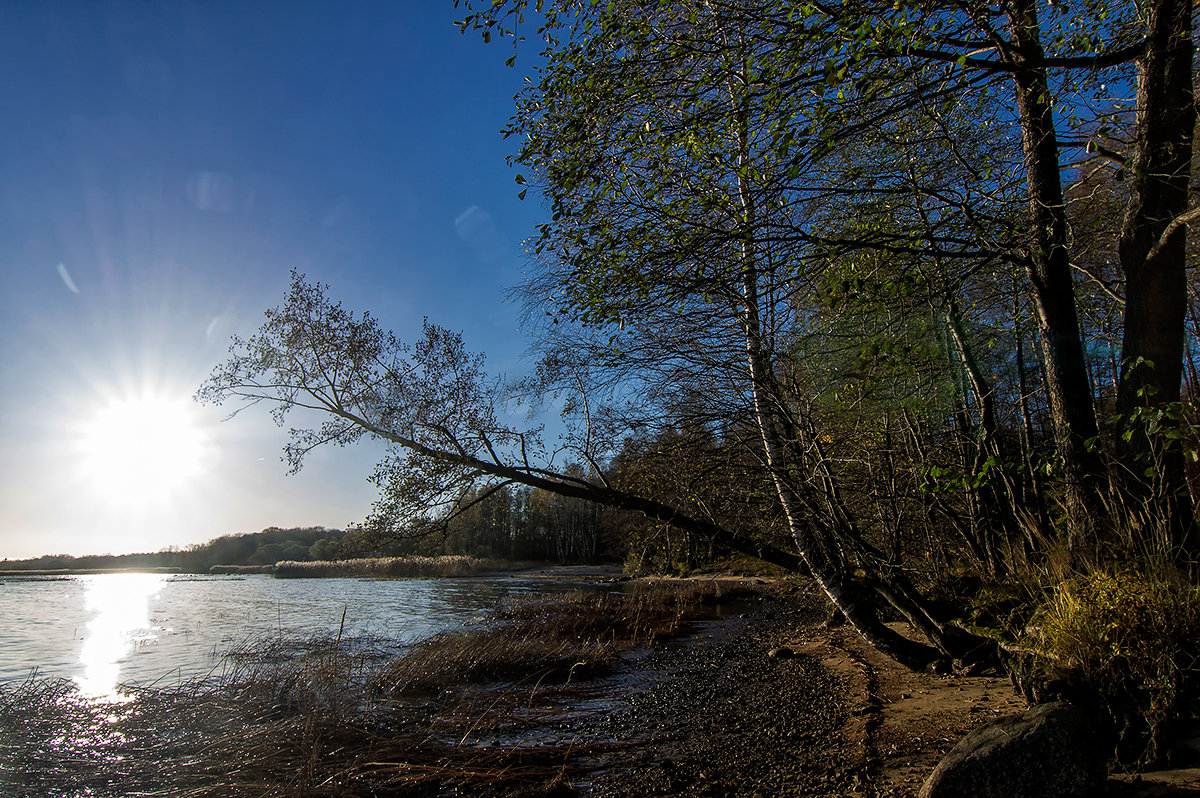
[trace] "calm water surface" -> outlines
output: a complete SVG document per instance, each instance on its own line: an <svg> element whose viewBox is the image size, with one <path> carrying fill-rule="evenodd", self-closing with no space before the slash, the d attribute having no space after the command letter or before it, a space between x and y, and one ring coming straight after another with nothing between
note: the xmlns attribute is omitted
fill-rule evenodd
<svg viewBox="0 0 1200 798"><path fill-rule="evenodd" d="M26 679L32 672L75 680L81 692L92 697L117 696L119 683L144 683L202 676L221 668L221 655L249 640L264 636L283 640L335 635L380 637L398 646L477 620L512 593L543 589L537 582L512 579L457 579L376 581L353 579L278 580L262 574L239 577L169 576L142 574L110 574L37 581L7 578L0 585L0 683Z"/></svg>

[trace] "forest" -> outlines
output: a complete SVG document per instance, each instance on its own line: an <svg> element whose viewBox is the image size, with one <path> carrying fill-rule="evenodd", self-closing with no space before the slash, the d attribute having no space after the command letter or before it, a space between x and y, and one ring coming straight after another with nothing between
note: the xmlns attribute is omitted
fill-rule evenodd
<svg viewBox="0 0 1200 798"><path fill-rule="evenodd" d="M1199 453L1195 348L1200 330L1188 224L1195 219L1193 6L1184 0L880 2L573 0L461 2L463 31L516 46L507 63L530 72L507 129L520 196L545 203L545 221L529 241L529 279L519 290L537 362L525 379L499 382L457 333L427 321L416 341L400 341L369 313L343 308L331 288L294 273L291 291L199 390L204 402L264 402L283 425L299 419L284 456L297 468L314 447L380 438L390 450L373 475L381 495L362 533L394 541L442 532L519 490L602 507L634 569L686 570L734 553L810 577L828 597L833 613L894 660L916 669L1006 670L1024 685L1066 684L1106 709L1119 738L1119 759L1153 762L1200 702L1200 603L1194 499ZM521 422L530 410L560 411L565 432L554 437Z"/></svg>
<svg viewBox="0 0 1200 798"><path fill-rule="evenodd" d="M0 570L23 571L75 571L111 569L163 568L188 573L208 573L213 566L270 566L281 560L312 560L331 559L347 551L344 531L317 526L300 528L270 527L256 533L222 535L205 543L179 547L169 547L157 552L73 556L62 554L15 560L5 559L0 565Z"/></svg>

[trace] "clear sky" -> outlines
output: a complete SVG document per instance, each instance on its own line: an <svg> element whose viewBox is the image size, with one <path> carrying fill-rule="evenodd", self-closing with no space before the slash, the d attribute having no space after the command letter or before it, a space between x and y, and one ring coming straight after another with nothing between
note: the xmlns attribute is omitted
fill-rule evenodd
<svg viewBox="0 0 1200 798"><path fill-rule="evenodd" d="M525 343L504 289L521 281L521 242L531 235L542 211L532 196L521 202L505 157L513 146L499 138L525 71L503 66L512 46L457 32L452 0L378 0L374 2L276 2L272 0L81 1L0 3L0 106L3 110L0 189L0 557L156 550L273 525L345 525L364 516L375 493L365 480L378 453L367 449L317 453L299 476L287 476L279 454L286 435L260 410L223 422L225 410L192 405L190 395L227 350L230 335L255 330L265 309L280 302L292 267L333 286L333 293L354 309L370 309L403 338L420 329L422 316L464 333L468 346L486 351L492 371L519 372Z"/></svg>

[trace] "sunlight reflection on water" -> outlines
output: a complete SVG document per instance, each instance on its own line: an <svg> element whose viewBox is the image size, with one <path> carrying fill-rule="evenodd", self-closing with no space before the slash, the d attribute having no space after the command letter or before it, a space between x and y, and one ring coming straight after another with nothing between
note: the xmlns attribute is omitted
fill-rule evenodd
<svg viewBox="0 0 1200 798"><path fill-rule="evenodd" d="M152 574L129 573L85 578L85 609L94 614L89 622L80 655L83 672L73 678L84 697L96 700L118 702L132 700L117 689L120 675L120 660L137 645L145 645L156 638L149 621L149 602L161 589L165 577Z"/></svg>
<svg viewBox="0 0 1200 798"><path fill-rule="evenodd" d="M107 574L80 576L0 580L0 692L8 685L18 685L31 676L68 679L91 705L116 711L122 696L152 685L177 685L192 679L220 678L240 662L227 656L263 645L298 653L312 640L342 636L391 653L438 632L478 622L510 595L556 589L542 580L491 578L385 581L353 579L278 580L269 575L244 576ZM7 796L0 781L0 797Z"/></svg>

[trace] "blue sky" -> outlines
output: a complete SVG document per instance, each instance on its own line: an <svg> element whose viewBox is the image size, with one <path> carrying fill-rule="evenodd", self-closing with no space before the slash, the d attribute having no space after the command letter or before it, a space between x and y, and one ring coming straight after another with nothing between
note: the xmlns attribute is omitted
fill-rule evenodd
<svg viewBox="0 0 1200 798"><path fill-rule="evenodd" d="M533 234L542 210L532 196L521 202L505 157L514 145L499 136L529 63L503 66L512 47L458 32L452 0L339 3L213 0L129 2L34 2L0 4L0 106L5 110L0 165L0 489L0 557L152 550L275 525L343 525L362 518L375 494L366 479L377 450L321 452L300 475L288 477L278 455L285 436L259 411L222 423L223 409L188 409L205 442L202 467L156 496L105 495L94 474L110 466L96 452L80 453L81 441L94 439L101 407L136 396L188 397L225 353L231 333L249 333L284 293L292 267L326 283L350 307L371 310L400 335L411 338L424 317L464 333L468 346L486 351L492 371L519 372L524 347L516 308L505 302L505 289L521 280L521 242Z"/></svg>

